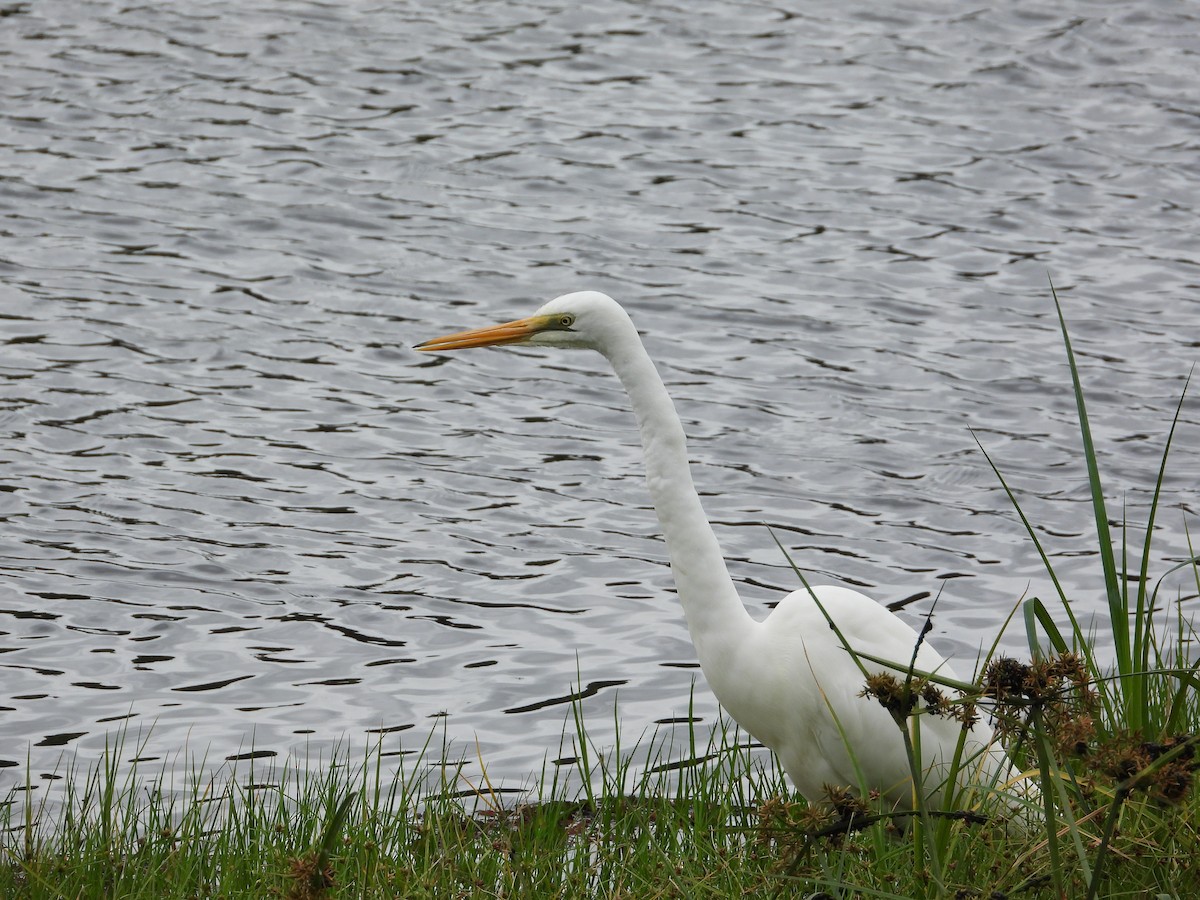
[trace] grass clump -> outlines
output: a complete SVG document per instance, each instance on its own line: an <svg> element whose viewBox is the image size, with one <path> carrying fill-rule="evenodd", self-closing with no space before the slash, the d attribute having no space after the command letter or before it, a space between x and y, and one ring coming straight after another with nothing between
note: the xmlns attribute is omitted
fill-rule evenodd
<svg viewBox="0 0 1200 900"><path fill-rule="evenodd" d="M733 896L771 877L771 859L749 852L758 807L742 803L748 791L776 795L784 789L781 776L759 763L733 730L719 729L693 762L660 762L648 748L645 767L635 771L632 758L612 767L587 764L595 786L568 796L561 780L549 772L536 791L519 804L504 806L486 778L464 791L461 769L421 755L401 772L388 775L382 745L353 761L346 752L327 762L243 770L236 765L203 775L198 768L177 788L167 771L147 777L136 762L122 774L123 743L115 743L92 773L65 777L61 806L11 795L0 814L0 896L7 898L115 897L130 898L269 897L304 900L340 897L443 897L670 896ZM626 792L609 793L619 783Z"/></svg>

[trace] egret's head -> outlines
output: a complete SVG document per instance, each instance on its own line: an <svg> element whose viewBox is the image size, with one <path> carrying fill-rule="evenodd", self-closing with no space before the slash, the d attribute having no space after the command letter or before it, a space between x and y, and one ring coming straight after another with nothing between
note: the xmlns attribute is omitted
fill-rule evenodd
<svg viewBox="0 0 1200 900"><path fill-rule="evenodd" d="M429 352L437 352L479 347L511 344L603 350L622 332L632 331L633 327L626 313L618 303L606 295L595 291L583 291L562 295L547 303L527 318L488 327L447 335L417 344L416 349Z"/></svg>

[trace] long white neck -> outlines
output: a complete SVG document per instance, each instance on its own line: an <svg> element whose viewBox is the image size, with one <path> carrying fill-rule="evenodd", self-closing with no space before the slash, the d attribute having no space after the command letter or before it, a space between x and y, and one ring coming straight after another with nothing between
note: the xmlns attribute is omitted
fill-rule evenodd
<svg viewBox="0 0 1200 900"><path fill-rule="evenodd" d="M604 352L629 395L638 422L644 453L647 483L668 549L673 576L693 642L706 673L721 667L726 652L757 627L740 600L691 479L684 431L669 395L655 367L635 333L634 339Z"/></svg>

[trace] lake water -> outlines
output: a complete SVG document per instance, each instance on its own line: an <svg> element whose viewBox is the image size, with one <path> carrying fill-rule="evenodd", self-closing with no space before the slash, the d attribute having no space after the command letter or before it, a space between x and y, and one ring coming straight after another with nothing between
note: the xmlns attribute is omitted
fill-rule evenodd
<svg viewBox="0 0 1200 900"><path fill-rule="evenodd" d="M0 6L0 560L0 788L53 776L65 752L91 764L123 726L141 759L170 761L184 746L214 762L250 753L277 759L382 739L390 753L419 749L430 732L517 784L555 757L575 690L603 746L616 702L628 741L687 714L692 681L701 730L718 712L696 666L642 478L639 443L620 387L597 356L506 349L431 358L411 345L445 332L523 316L560 292L600 288L628 306L685 419L697 482L746 603L757 617L796 582L767 525L814 581L853 585L917 621L939 594L933 640L965 673L1022 595L1053 596L1041 563L971 434L977 435L1019 493L1083 618L1104 605L1070 382L1047 281L1053 277L1073 330L1114 517L1143 520L1169 418L1200 347L1200 12L1189 4L1012 3L991 9L927 2L587 4L548 2L149 4L49 0ZM1184 525L1197 532L1197 404L1186 406L1158 524L1153 572L1187 555ZM1021 653L1025 639L1016 625L1002 645Z"/></svg>

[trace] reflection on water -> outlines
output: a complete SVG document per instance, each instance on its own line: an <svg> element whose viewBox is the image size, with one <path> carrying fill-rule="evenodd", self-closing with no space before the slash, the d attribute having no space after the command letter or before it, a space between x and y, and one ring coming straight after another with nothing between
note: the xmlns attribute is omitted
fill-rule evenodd
<svg viewBox="0 0 1200 900"><path fill-rule="evenodd" d="M131 728L142 760L169 760L184 744L219 761L318 751L342 740L419 748L434 728L484 756L492 776L521 778L556 757L572 699L580 698L603 742L614 701L635 734L685 717L696 669L642 481L638 441L620 388L598 359L509 350L430 360L410 345L448 330L524 315L554 294L586 287L608 291L631 308L686 420L699 487L747 602L758 615L796 582L764 525L819 579L850 584L917 617L936 594L938 645L970 660L1021 595L1048 591L1037 560L975 446L969 425L1019 488L1082 611L1102 604L1067 377L1045 280L1052 272L1067 306L1115 499L1140 516L1169 414L1197 350L1194 16L1189 7L1105 8L1076 3L959 13L919 4L878 16L870 3L808 4L802 14L735 2L606 11L562 3L478 2L428 15L422 4L200 3L181 5L21 4L4 11L0 287L0 536L6 578L0 583L1 763L13 785L50 776L64 750L94 760L114 729ZM1182 557L1200 469L1189 411L1169 479L1157 561ZM711 724L716 708L701 684L694 714Z"/></svg>

